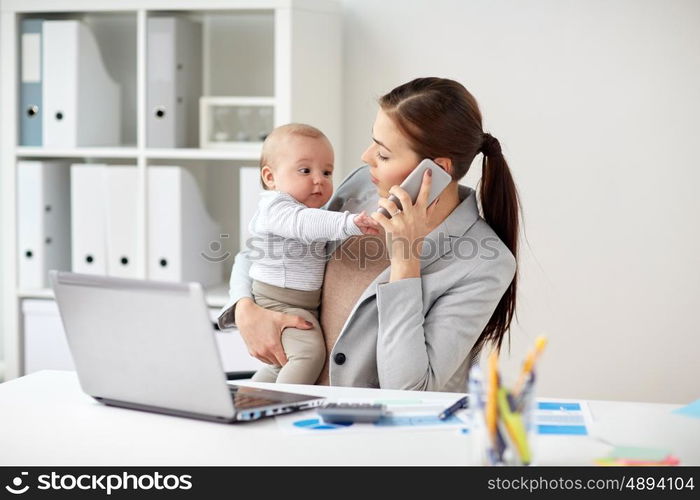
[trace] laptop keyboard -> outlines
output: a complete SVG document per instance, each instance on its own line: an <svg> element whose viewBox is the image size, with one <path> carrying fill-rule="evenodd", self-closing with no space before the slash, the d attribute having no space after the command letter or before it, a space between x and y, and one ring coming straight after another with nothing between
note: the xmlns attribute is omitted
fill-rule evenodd
<svg viewBox="0 0 700 500"><path fill-rule="evenodd" d="M230 391L233 397L234 402L234 406L239 409L251 408L270 405L279 403L279 401L273 400L266 398L255 396L248 395L238 392L238 388L231 388Z"/></svg>

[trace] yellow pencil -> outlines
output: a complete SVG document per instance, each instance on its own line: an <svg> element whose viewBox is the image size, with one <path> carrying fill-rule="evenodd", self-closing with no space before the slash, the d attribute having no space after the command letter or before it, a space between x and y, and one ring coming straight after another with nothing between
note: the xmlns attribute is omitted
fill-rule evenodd
<svg viewBox="0 0 700 500"><path fill-rule="evenodd" d="M497 412L498 404L497 400L498 384L498 374L497 370L498 366L498 354L495 349L490 355L488 361L488 391L486 401L486 423L489 434L493 443L496 443L497 425Z"/></svg>
<svg viewBox="0 0 700 500"><path fill-rule="evenodd" d="M514 396L519 396L526 381L529 375L532 371L537 360L547 344L547 340L545 336L539 336L536 340L534 349L530 351L523 365L523 369L513 392Z"/></svg>

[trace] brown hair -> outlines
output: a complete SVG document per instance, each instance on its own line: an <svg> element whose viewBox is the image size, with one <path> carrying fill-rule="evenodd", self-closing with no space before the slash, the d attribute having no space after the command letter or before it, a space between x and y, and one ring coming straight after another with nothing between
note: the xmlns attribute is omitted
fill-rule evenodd
<svg viewBox="0 0 700 500"><path fill-rule="evenodd" d="M466 174L477 153L483 153L480 195L484 219L518 260L519 204L518 194L512 176L497 139L483 131L481 114L477 102L464 86L453 80L438 78L418 78L397 87L379 99L380 106L407 137L413 150L422 158L451 158L453 168L452 180L459 180ZM499 351L505 334L509 331L516 306L517 270L516 275L502 297L483 331L472 349L472 355L477 355L486 342L491 342Z"/></svg>
<svg viewBox="0 0 700 500"><path fill-rule="evenodd" d="M315 127L307 124L299 123L289 123L289 124L278 126L266 137L263 143L259 166L261 171L264 166L269 166L274 156L274 147L276 142L283 137L293 135L301 136L316 139L324 139L331 145L325 134ZM260 182L264 190L268 189L260 175Z"/></svg>

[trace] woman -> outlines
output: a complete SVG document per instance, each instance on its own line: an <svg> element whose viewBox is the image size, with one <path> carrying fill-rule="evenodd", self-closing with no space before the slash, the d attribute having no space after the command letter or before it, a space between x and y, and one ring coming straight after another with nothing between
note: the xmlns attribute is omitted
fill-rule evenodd
<svg viewBox="0 0 700 500"><path fill-rule="evenodd" d="M361 158L367 164L351 173L342 183L326 207L331 210L367 211L382 226L384 234L356 236L339 245L329 244L330 256L323 284L320 321L329 354L318 384L416 390L465 392L468 369L486 343L499 349L511 322L516 302L516 270L519 209L517 191L497 139L483 132L481 115L474 97L459 83L447 79L419 78L398 87L378 100L380 105L373 127L372 142ZM272 365L286 362L279 336L284 328L309 328L302 317L266 310L252 302L248 274L250 250L237 254L231 276L230 300L218 320L221 327L238 326L252 356ZM425 175L418 200L413 204L399 185L424 157L433 160L452 176L452 181L429 208L425 203L431 179ZM484 218L479 215L475 190L458 184L479 152L484 155L480 195ZM393 193L401 200L402 211L386 198ZM394 216L388 219L376 211L380 205Z"/></svg>

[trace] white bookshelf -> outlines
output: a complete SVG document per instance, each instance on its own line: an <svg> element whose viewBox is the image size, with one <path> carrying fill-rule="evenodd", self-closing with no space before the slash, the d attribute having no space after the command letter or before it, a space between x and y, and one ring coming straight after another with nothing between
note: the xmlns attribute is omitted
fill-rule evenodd
<svg viewBox="0 0 700 500"><path fill-rule="evenodd" d="M94 162L135 166L139 171L137 252L142 263L138 276L144 280L147 275L147 173L149 168L165 165L181 165L201 177L208 210L227 232L237 234L238 168L258 164L260 143L250 143L234 149L152 148L147 144L147 25L149 17L161 15L182 15L202 23L202 94L212 96L243 96L271 98L274 105L274 125L295 121L311 123L325 132L333 143L337 158L342 158L341 129L341 31L340 6L336 0L117 0L2 0L0 22L0 155L3 258L2 286L5 378L11 379L24 374L24 351L22 301L29 299L54 300L51 289L28 290L20 288L17 277L16 165L19 160L64 159L75 163ZM122 136L124 143L107 147L51 148L21 146L18 141L19 63L19 22L26 17L42 17L50 19L84 19L103 33L95 35L106 44L105 58L117 75L116 79L126 83L122 97ZM212 309L224 306L227 296L228 276L238 244L237 238L222 249L232 255L225 263L221 283L207 288L207 303Z"/></svg>
<svg viewBox="0 0 700 500"><path fill-rule="evenodd" d="M86 148L74 148L60 149L25 146L19 146L15 148L15 156L18 158L124 158L137 159L139 156L139 150L134 147Z"/></svg>

